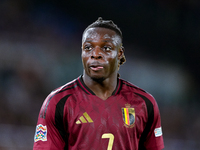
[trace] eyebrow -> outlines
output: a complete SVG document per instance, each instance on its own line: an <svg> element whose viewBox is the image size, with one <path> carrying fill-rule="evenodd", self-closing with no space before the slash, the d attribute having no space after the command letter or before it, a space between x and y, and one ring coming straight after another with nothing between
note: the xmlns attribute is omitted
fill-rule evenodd
<svg viewBox="0 0 200 150"><path fill-rule="evenodd" d="M110 42L115 40L110 40L112 39L108 40L103 40L103 42Z"/></svg>
<svg viewBox="0 0 200 150"><path fill-rule="evenodd" d="M102 42L112 42L114 40L102 40ZM94 40L85 40L85 42L92 42Z"/></svg>

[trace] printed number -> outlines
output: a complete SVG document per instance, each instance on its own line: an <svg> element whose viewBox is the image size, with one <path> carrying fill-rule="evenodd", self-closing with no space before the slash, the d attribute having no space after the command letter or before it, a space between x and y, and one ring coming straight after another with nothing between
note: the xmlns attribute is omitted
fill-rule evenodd
<svg viewBox="0 0 200 150"><path fill-rule="evenodd" d="M114 139L114 135L110 133L106 133L102 135L102 138L109 138L109 140L107 150L112 150Z"/></svg>

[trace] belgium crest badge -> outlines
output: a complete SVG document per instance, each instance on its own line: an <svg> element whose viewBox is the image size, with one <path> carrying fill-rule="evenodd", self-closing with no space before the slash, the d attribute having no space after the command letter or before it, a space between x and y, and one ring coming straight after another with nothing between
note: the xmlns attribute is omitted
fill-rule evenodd
<svg viewBox="0 0 200 150"><path fill-rule="evenodd" d="M128 104L125 104L125 108L122 108L122 115L124 123L124 126L128 127L126 128L131 128L135 126L135 109L130 107L132 105Z"/></svg>

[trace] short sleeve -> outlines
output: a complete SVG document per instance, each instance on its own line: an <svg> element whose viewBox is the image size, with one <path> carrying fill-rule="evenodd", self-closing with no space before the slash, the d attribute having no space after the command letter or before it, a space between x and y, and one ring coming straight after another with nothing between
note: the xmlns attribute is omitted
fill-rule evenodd
<svg viewBox="0 0 200 150"><path fill-rule="evenodd" d="M149 126L150 124L150 129L146 137L146 140L144 142L144 146L146 150L160 150L164 148L164 144L162 131L161 120L159 109L157 103L153 97L152 98L151 103L152 101L152 107L153 107L149 115L150 119L149 117L150 121L152 118L152 123L148 124Z"/></svg>
<svg viewBox="0 0 200 150"><path fill-rule="evenodd" d="M64 149L65 145L65 141L64 141L56 124L56 113L57 99L52 92L45 100L42 106L39 114L36 128L34 138L33 150L60 150Z"/></svg>

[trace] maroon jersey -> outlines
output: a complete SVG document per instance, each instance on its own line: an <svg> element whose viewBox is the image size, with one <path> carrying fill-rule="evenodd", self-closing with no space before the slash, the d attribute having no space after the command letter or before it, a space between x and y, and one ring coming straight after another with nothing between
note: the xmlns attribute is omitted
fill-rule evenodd
<svg viewBox="0 0 200 150"><path fill-rule="evenodd" d="M160 150L164 147L162 133L160 116L157 104L153 97L143 90L124 80L118 78L118 83L116 88L112 95L107 100L103 100L96 96L84 83L81 76L75 80L53 91L45 100L39 114L35 133L33 150L108 150Z"/></svg>

